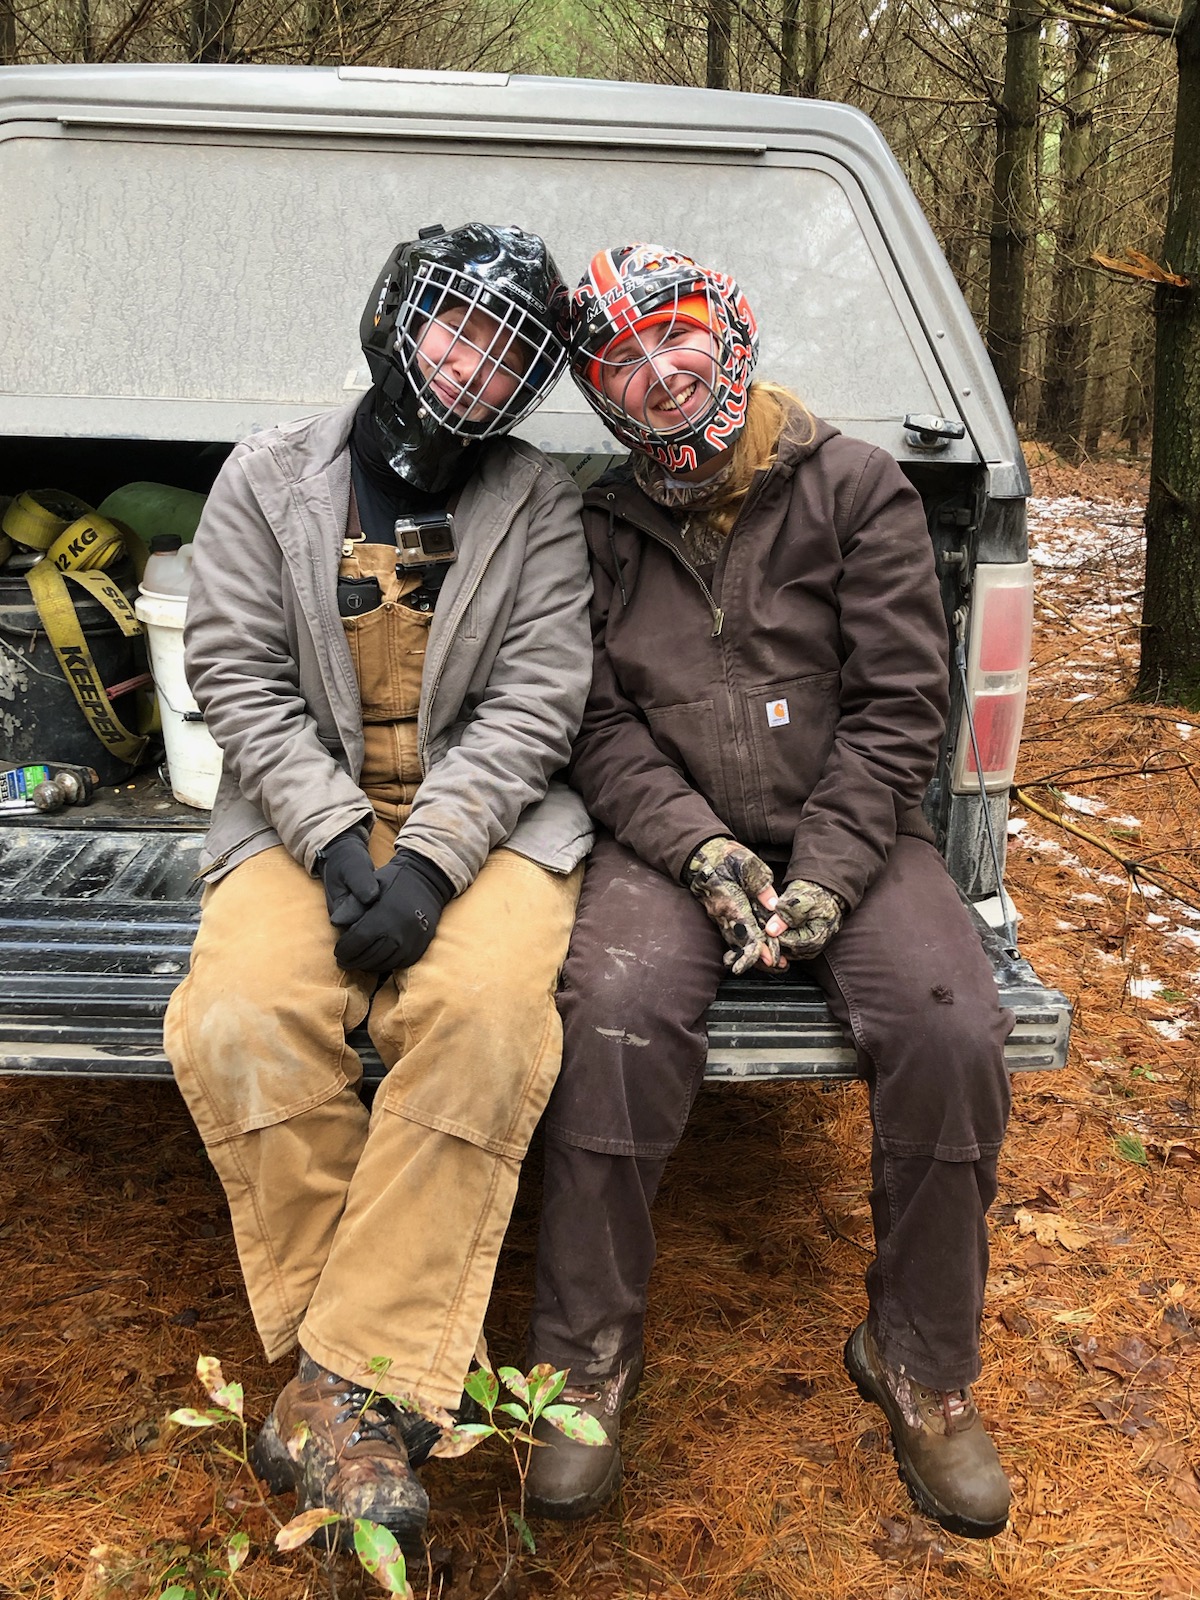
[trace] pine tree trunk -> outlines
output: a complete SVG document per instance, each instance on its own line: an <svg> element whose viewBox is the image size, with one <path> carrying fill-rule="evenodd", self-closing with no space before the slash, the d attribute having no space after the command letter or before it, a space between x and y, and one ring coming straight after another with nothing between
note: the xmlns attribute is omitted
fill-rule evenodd
<svg viewBox="0 0 1200 1600"><path fill-rule="evenodd" d="M16 18L14 8L14 0L0 0L0 65L11 65L17 63Z"/></svg>
<svg viewBox="0 0 1200 1600"><path fill-rule="evenodd" d="M223 62L233 55L233 14L237 0L191 0L191 60L200 63Z"/></svg>
<svg viewBox="0 0 1200 1600"><path fill-rule="evenodd" d="M1046 374L1041 403L1039 433L1068 458L1078 460L1081 449L1089 351L1095 295L1095 275L1087 263L1094 248L1095 212L1093 193L1093 112L1103 43L1093 29L1071 25L1073 66L1066 88L1060 155L1061 191L1050 322L1047 334Z"/></svg>
<svg viewBox="0 0 1200 1600"><path fill-rule="evenodd" d="M993 209L991 233L987 344L1009 410L1015 410L1021 380L1029 235L1034 212L1034 157L1039 78L1039 40L1042 11L1029 9L1023 0L1009 0L1003 95L997 118L997 148L993 179Z"/></svg>
<svg viewBox="0 0 1200 1600"><path fill-rule="evenodd" d="M708 88L725 89L729 88L729 55L732 20L732 9L730 0L709 0L707 18L707 72L706 83Z"/></svg>
<svg viewBox="0 0 1200 1600"><path fill-rule="evenodd" d="M798 96L801 92L800 43L801 36L800 19L800 0L784 0L781 16L781 31L780 36L781 50L779 92L782 96Z"/></svg>
<svg viewBox="0 0 1200 1600"><path fill-rule="evenodd" d="M1179 65L1176 115L1164 250L1164 265L1191 281L1187 290L1161 286L1155 292L1156 338L1151 479L1146 518L1147 565L1138 692L1143 696L1200 708L1200 0L1185 0L1175 38Z"/></svg>
<svg viewBox="0 0 1200 1600"><path fill-rule="evenodd" d="M1139 316L1132 335L1124 395L1121 438L1127 442L1132 455L1137 456L1140 451L1142 434L1149 416L1148 397L1152 390L1153 356L1153 343L1147 317Z"/></svg>

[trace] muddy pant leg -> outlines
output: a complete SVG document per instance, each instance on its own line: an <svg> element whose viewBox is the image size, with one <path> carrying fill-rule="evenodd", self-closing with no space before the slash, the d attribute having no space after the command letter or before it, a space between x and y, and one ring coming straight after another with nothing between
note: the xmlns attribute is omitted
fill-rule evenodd
<svg viewBox="0 0 1200 1600"><path fill-rule="evenodd" d="M851 1030L869 1081L873 1128L872 1203L877 1255L867 1274L870 1329L886 1360L932 1389L951 1390L972 1383L979 1373L979 1326L988 1262L986 1212L996 1193L996 1163L1010 1107L1010 1087L1002 1050L1014 1018L1001 1008L988 961L938 853L922 840L901 836L884 871L813 968L835 1014Z"/></svg>
<svg viewBox="0 0 1200 1600"><path fill-rule="evenodd" d="M590 1377L611 1374L641 1344L648 1280L656 1256L651 1207L666 1160L679 1140L703 1075L707 1044L704 1017L720 982L724 944L709 918L688 890L647 866L609 836L601 835L589 863L559 998L564 1034L563 1070L547 1109L544 1189L530 1343L536 1356Z"/></svg>
<svg viewBox="0 0 1200 1600"><path fill-rule="evenodd" d="M456 1404L480 1334L524 1154L559 1070L562 1032L553 998L568 942L583 869L563 878L506 849L493 851L474 883L446 907L430 948L415 966L384 982L373 1003L369 1027L389 1074L376 1094L366 1143L350 1183L345 1209L300 1332L300 1344L321 1363L349 1377L369 1376L381 1389L447 1408Z"/></svg>
<svg viewBox="0 0 1200 1600"><path fill-rule="evenodd" d="M226 1193L251 1309L268 1359L277 1360L296 1344L296 1333L326 1261L367 1134L368 1117L357 1092L362 1066L346 1042L346 1031L362 1023L374 979L338 969L323 888L280 846L250 858L206 893L188 975L172 997L165 1022L165 1045L177 1080Z"/></svg>

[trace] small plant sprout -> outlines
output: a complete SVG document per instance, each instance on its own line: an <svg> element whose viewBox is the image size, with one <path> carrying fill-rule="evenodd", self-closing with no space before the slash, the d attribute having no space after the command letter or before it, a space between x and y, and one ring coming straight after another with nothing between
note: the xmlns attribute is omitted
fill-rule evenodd
<svg viewBox="0 0 1200 1600"><path fill-rule="evenodd" d="M487 1600L504 1588L522 1546L533 1554L537 1547L525 1516L526 1480L533 1449L541 1445L532 1432L537 1421L545 1420L577 1443L602 1446L608 1440L600 1421L573 1405L558 1403L568 1375L543 1363L525 1374L511 1367L477 1369L466 1379L466 1393L485 1411L487 1422L448 1423L445 1412L427 1413L443 1430L430 1453L447 1459L461 1456L492 1436L505 1441L512 1450L520 1482L519 1508L508 1515L520 1541L515 1552L506 1540L507 1559L503 1573ZM282 1552L301 1550L320 1532L344 1520L334 1511L315 1506L282 1523L268 1505L249 1460L249 1443L242 1385L226 1381L216 1356L200 1356L196 1372L212 1404L206 1409L182 1408L170 1413L170 1420L183 1428L216 1429L238 1425L241 1445L231 1447L214 1438L216 1449L248 1471L260 1503L276 1526L275 1547ZM384 1526L358 1518L352 1524L353 1550L363 1568L389 1593L411 1600L404 1554L393 1534ZM192 1583L170 1581L157 1600L194 1600L226 1589L240 1597L236 1575L250 1556L250 1537L239 1529L225 1543L223 1567L207 1566L201 1591ZM287 1443L288 1453L298 1460L309 1435L303 1426ZM376 1381L385 1377L390 1363L381 1357L367 1365ZM165 1576L169 1581L186 1578L178 1566ZM502 1386L512 1398L502 1400ZM215 1580L220 1590L206 1587ZM373 1388L366 1405L376 1397Z"/></svg>
<svg viewBox="0 0 1200 1600"><path fill-rule="evenodd" d="M460 1457L489 1437L499 1437L511 1446L519 1477L519 1508L508 1514L522 1545L531 1553L536 1553L536 1543L525 1516L527 1475L533 1449L542 1446L531 1431L538 1420L544 1419L577 1443L595 1446L606 1444L608 1438L599 1420L572 1405L555 1403L566 1385L567 1373L542 1363L525 1375L514 1367L500 1367L499 1374L482 1367L470 1374L465 1385L466 1393L487 1413L487 1423L463 1423L450 1428L434 1446L430 1454L443 1457ZM504 1585L515 1561L511 1551L493 1595ZM501 1402L501 1383L515 1399ZM497 1420L497 1413L512 1419L515 1425L506 1425Z"/></svg>

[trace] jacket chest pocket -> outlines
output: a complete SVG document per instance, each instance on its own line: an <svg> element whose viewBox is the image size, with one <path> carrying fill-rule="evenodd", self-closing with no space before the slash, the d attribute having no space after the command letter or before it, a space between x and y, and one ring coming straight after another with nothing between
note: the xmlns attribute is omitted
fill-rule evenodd
<svg viewBox="0 0 1200 1600"><path fill-rule="evenodd" d="M751 744L769 839L788 833L795 824L797 811L816 785L832 748L839 715L839 672L834 671L761 685L747 691L745 701Z"/></svg>

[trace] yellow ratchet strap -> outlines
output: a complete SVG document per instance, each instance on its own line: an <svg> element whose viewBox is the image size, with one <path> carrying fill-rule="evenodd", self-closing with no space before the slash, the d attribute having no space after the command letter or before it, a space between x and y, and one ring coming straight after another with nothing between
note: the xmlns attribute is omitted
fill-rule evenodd
<svg viewBox="0 0 1200 1600"><path fill-rule="evenodd" d="M125 594L103 571L124 553L130 554L139 573L145 568L145 550L137 536L105 518L73 496L49 490L21 494L11 501L3 515L0 563L7 559L14 544L43 553L41 558L25 574L44 629L70 687L93 733L118 759L135 766L148 744L147 736L129 731L112 707L77 617L67 579L92 596L109 614L126 637L141 635L142 629Z"/></svg>

